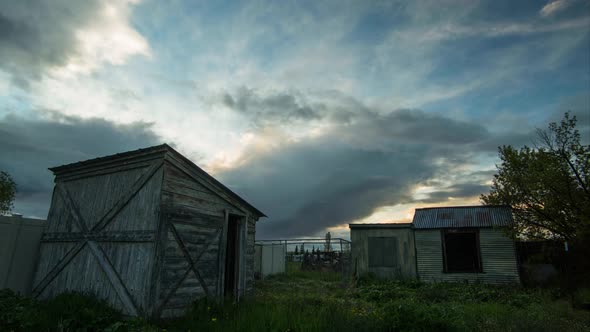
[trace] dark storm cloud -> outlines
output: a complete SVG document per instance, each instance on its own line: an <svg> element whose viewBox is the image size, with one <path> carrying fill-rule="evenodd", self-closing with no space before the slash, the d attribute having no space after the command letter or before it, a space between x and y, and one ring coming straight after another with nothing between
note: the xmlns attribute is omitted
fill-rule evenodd
<svg viewBox="0 0 590 332"><path fill-rule="evenodd" d="M473 183L461 183L463 184L458 184L448 187L443 190L433 192L428 194L428 198L424 199L417 200L417 202L422 203L436 203L447 202L451 198L467 198L481 195L490 191L490 186L488 185ZM493 176L493 172L488 179L489 181Z"/></svg>
<svg viewBox="0 0 590 332"><path fill-rule="evenodd" d="M427 113L419 110L411 109L404 109L391 112L385 115L367 111L358 120L355 130L347 133L356 136L367 137L370 141L377 142L382 142L393 141L397 143L401 141L416 143L445 144L473 144L484 141L491 136L485 127L479 124L456 120L440 115Z"/></svg>
<svg viewBox="0 0 590 332"><path fill-rule="evenodd" d="M282 149L259 155L253 152L247 162L239 168L220 174L220 178L229 186L254 203L271 217L270 221L260 223L257 236L264 238L311 235L328 227L350 222L368 216L381 206L400 204L415 201L410 196L412 187L439 175L447 174L459 165L469 161L476 145L489 138L490 134L480 125L430 114L417 110L399 110L384 115L366 109L360 113L356 113L350 123L336 123L331 131L324 135L295 143L285 145ZM456 197L481 193L481 187L466 185L448 188Z"/></svg>
<svg viewBox="0 0 590 332"><path fill-rule="evenodd" d="M279 151L256 158L243 167L220 175L222 180L252 201L271 217L268 223L262 222L257 231L260 238L309 235L328 227L369 215L377 207L406 199L405 195L412 184L426 179L436 172L428 159L429 149L425 146L406 147L396 152L372 151L338 143L337 137L323 137L302 143L290 145Z"/></svg>
<svg viewBox="0 0 590 332"><path fill-rule="evenodd" d="M10 73L14 82L24 87L32 79L38 78L44 68L64 64L68 58L77 54L78 42L75 35L77 29L90 21L98 8L100 1L79 1L57 0L50 1L40 0L24 0L20 1L0 0L0 68Z"/></svg>
<svg viewBox="0 0 590 332"><path fill-rule="evenodd" d="M512 126L497 126L503 131L491 131L486 123L470 120L459 120L440 113L431 113L415 109L401 109L388 112L372 108L353 98L334 91L303 95L298 91L264 94L254 89L243 88L238 91L223 96L223 103L263 130L277 126L304 126L317 120L328 128L322 135L294 142L280 142L281 137L263 137L267 141L275 141L283 147L269 152L252 151L247 153L240 167L220 174L222 180L270 215L270 220L261 223L257 231L261 238L312 235L329 227L343 224L367 217L380 207L401 204L449 203L450 198L468 199L489 191L489 185L484 184L492 179L496 170L468 171L460 169L466 165L480 165L483 159L496 157L498 146L509 145L519 147L533 143L535 138L534 128L525 129ZM419 184L437 188L424 199L413 197L412 190ZM293 115L300 108L308 109L311 116L298 117Z"/></svg>
<svg viewBox="0 0 590 332"><path fill-rule="evenodd" d="M25 215L45 218L49 207L53 182L53 176L47 168L64 164L158 144L161 140L151 131L151 124L141 123L135 123L127 125L119 125L100 119L85 119L58 115L54 113L49 120L30 120L11 115L0 120L0 169L9 172L19 188L15 202L15 211Z"/></svg>
<svg viewBox="0 0 590 332"><path fill-rule="evenodd" d="M257 126L264 126L283 125L300 121L307 122L317 120L342 126L342 138L357 140L365 138L372 147L375 142L384 139L388 141L392 139L414 142L443 143L460 144L482 142L490 136L486 128L479 124L456 120L435 114L431 114L415 109L403 109L383 114L371 109L353 98L334 92L322 97L320 101L310 101L297 91L269 93L264 95L253 89L242 87L232 94L224 93L221 98L223 104L237 112L244 115Z"/></svg>

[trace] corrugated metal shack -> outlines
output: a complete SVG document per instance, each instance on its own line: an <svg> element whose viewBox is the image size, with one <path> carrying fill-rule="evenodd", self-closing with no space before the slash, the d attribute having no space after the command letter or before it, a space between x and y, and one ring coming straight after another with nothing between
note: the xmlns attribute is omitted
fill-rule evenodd
<svg viewBox="0 0 590 332"><path fill-rule="evenodd" d="M502 228L513 222L511 208L507 206L468 206L464 207L445 207L416 209L412 224L350 224L351 231L353 259L358 274L372 272L381 277L391 277L390 271L415 271L415 277L423 281L451 282L479 282L497 284L520 283L519 274L514 242L502 232ZM414 260L398 258L405 255L406 242L412 248ZM412 276L407 273L396 273L400 276Z"/></svg>
<svg viewBox="0 0 590 332"><path fill-rule="evenodd" d="M89 160L49 169L55 174L55 186L46 229L41 241L40 256L32 292L40 298L49 298L66 291L93 293L127 314L156 317L176 316L182 314L192 301L202 297L240 296L253 290L254 239L256 223L264 214L255 208L168 145L157 146Z"/></svg>

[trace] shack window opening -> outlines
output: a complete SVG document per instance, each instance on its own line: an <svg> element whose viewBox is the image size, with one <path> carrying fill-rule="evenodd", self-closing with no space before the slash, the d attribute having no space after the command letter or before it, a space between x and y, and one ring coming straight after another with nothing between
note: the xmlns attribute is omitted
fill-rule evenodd
<svg viewBox="0 0 590 332"><path fill-rule="evenodd" d="M369 267L397 267L397 261L398 239L395 237L369 237L368 240Z"/></svg>
<svg viewBox="0 0 590 332"><path fill-rule="evenodd" d="M454 272L467 273L473 273L482 272L481 260L480 257L479 236L477 231L462 231L448 230L443 232L443 242L444 252L445 272L454 273Z"/></svg>

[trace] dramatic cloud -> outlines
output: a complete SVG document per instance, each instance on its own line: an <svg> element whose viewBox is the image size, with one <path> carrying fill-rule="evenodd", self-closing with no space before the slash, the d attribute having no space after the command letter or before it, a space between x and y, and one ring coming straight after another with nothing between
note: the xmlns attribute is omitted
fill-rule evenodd
<svg viewBox="0 0 590 332"><path fill-rule="evenodd" d="M18 180L30 195L17 197L17 208L43 218L49 202L48 191L51 177L46 167L166 141L271 216L260 224L259 237L315 235L348 222L408 221L415 207L477 203L477 196L488 189L500 145L533 145L535 128L544 128L549 121L559 121L566 109L576 113L582 138L590 142L590 62L590 1L566 0L535 2L503 0L446 0L443 7L439 1L252 1L248 2L128 0L82 1L0 1L0 108L2 153L17 157L3 158L0 165L18 174ZM49 117L42 109L58 110ZM33 160L39 154L41 167Z"/></svg>
<svg viewBox="0 0 590 332"><path fill-rule="evenodd" d="M79 118L62 116L56 113L46 112L47 118L40 118L32 120L13 115L7 116L0 120L0 156L0 169L9 173L16 182L18 191L15 203L15 211L29 216L40 218L46 218L50 202L53 185L53 176L47 168L134 149L160 144L160 139L152 131L151 124L141 123L136 123L128 125L117 125L101 119L90 119L84 120Z"/></svg>
<svg viewBox="0 0 590 332"><path fill-rule="evenodd" d="M262 238L306 235L318 233L327 228L367 217L380 207L413 202L434 202L436 197L440 203L451 197L477 196L489 188L477 183L460 183L456 185L445 185L444 192L437 193L430 199L414 199L411 194L414 186L440 176L466 174L460 168L473 163L478 144L488 139L491 135L483 126L414 110L401 110L380 114L362 106L363 111L356 113L350 121L334 124L319 135L300 141L283 141L270 150L253 150L244 152L245 159L238 168L224 171L220 175L221 179L256 204L273 218L272 223L261 223L258 233ZM331 112L328 106L324 112L317 112L318 116Z"/></svg>
<svg viewBox="0 0 590 332"><path fill-rule="evenodd" d="M128 6L131 1L100 1L96 0L78 1L57 0L53 1L20 1L0 0L0 68L10 73L14 82L21 86L26 86L31 79L38 79L45 70L65 67L70 71L80 71L87 72L96 68L100 63L122 64L127 57L136 54L150 54L146 40L128 25Z"/></svg>

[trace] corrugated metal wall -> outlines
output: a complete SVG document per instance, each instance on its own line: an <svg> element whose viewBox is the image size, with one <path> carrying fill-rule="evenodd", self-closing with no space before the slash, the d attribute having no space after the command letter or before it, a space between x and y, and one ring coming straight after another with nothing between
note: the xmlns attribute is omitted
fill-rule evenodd
<svg viewBox="0 0 590 332"><path fill-rule="evenodd" d="M483 273L444 273L441 237L441 229L423 230L415 230L416 252L418 273L420 280L428 282L462 282L466 281L471 282L479 282L495 284L499 284L520 283L519 277L514 242L503 234L501 230L489 228L482 228L479 234Z"/></svg>

